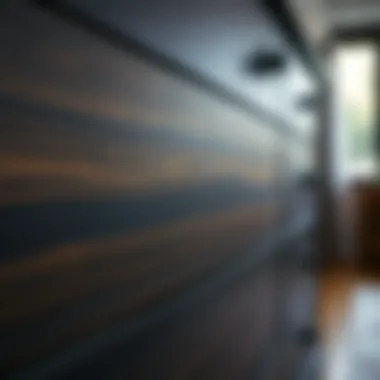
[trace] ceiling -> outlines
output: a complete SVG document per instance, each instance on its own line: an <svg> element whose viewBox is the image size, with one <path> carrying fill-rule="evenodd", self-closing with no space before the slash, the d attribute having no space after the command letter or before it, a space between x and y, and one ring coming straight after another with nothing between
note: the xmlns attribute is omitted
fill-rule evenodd
<svg viewBox="0 0 380 380"><path fill-rule="evenodd" d="M364 28L376 25L380 25L380 0L324 0L329 10L330 21L334 28L345 29Z"/></svg>
<svg viewBox="0 0 380 380"><path fill-rule="evenodd" d="M300 26L310 42L316 47L323 46L324 41L328 40L328 37L335 32L353 32L364 31L368 29L380 28L380 0L286 0L296 15Z"/></svg>

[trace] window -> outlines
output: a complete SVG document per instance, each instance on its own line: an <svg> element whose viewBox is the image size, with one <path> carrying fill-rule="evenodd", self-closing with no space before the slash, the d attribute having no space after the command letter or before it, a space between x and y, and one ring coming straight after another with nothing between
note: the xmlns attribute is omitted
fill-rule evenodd
<svg viewBox="0 0 380 380"><path fill-rule="evenodd" d="M338 114L338 123L341 127L342 153L346 175L350 177L370 177L376 174L377 164L376 144L377 134L376 127L377 113L376 96L377 70L377 54L376 45L369 43L342 45L336 50L335 59L335 78Z"/></svg>

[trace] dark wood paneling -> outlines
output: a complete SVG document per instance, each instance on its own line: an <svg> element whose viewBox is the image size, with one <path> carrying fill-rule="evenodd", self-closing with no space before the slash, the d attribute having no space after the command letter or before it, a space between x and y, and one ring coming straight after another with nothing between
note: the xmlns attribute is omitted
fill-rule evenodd
<svg viewBox="0 0 380 380"><path fill-rule="evenodd" d="M87 350L93 352L89 360L75 361L71 367L62 366L59 360L53 360L48 366L37 368L27 374L34 378L47 377L51 378L66 379L77 377L85 378L180 379L241 379L254 376L259 367L273 337L275 288L273 279L275 273L267 267L262 267L253 275L247 276L214 293L199 304L197 308L185 309L165 320L151 325L142 331L128 334L128 339L118 339L112 344L108 344L97 350L93 350L90 344L77 354L82 355Z"/></svg>
<svg viewBox="0 0 380 380"><path fill-rule="evenodd" d="M259 119L178 79L131 55L116 49L38 8L17 1L4 5L1 16L0 37L0 226L1 249L0 284L0 334L4 350L1 360L1 368L8 373L21 371L72 349L117 325L131 321L173 299L177 299L195 285L227 269L249 249L254 249L275 225L279 210L275 195L277 175L275 146L277 139L275 132ZM115 352L115 361L106 378L117 377L119 371L151 371L174 354L173 367L162 365L159 374L164 379L170 373L207 378L235 378L252 365L260 334L270 334L270 322L251 323L260 311L258 300L270 299L266 292L250 303L251 290L261 286L254 274L247 285L234 288L195 307L190 313L165 322L164 328L152 327L136 340L125 339L126 351ZM135 369L139 364L133 358L149 363L146 368ZM230 357L224 368L215 364ZM213 328L209 336L204 333Z"/></svg>
<svg viewBox="0 0 380 380"><path fill-rule="evenodd" d="M0 204L39 202L67 199L87 199L91 197L104 197L161 194L166 191L202 184L206 186L211 182L224 182L246 187L267 188L274 176L273 159L270 158L270 150L273 143L273 136L261 130L254 124L249 127L263 137L251 144L251 149L235 137L236 142L230 141L229 136L224 137L219 129L231 129L231 124L224 122L215 131L215 137L198 135L196 131L168 131L159 126L145 127L127 120L122 121L84 115L55 107L43 106L28 102L22 102L4 95L2 100L0 122L5 127L1 130L0 197Z"/></svg>
<svg viewBox="0 0 380 380"><path fill-rule="evenodd" d="M100 331L112 323L122 322L125 318L129 318L167 298L175 296L179 289L186 288L191 280L200 279L213 268L217 270L220 264L234 257L252 243L252 231L257 230L257 208L253 208L249 213L246 209L238 213L226 213L212 220L205 218L189 223L154 231L147 231L131 237L127 236L105 239L93 239L89 242L61 245L30 259L2 265L1 272L1 299L3 307L1 315L2 336L7 343L7 352L3 358L17 363L20 357L25 355L37 358L69 345L78 340Z"/></svg>

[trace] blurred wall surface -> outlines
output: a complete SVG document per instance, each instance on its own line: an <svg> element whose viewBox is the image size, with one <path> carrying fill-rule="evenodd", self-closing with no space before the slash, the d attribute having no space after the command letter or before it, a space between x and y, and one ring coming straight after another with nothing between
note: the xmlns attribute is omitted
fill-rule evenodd
<svg viewBox="0 0 380 380"><path fill-rule="evenodd" d="M42 7L33 2L17 0L0 3L0 334L3 348L0 360L2 378L33 379L118 378L141 379L242 379L264 370L280 368L281 360L268 362L270 357L283 359L286 351L289 375L302 363L299 343L290 332L310 323L304 295L313 295L308 285L313 276L299 265L315 212L312 189L299 179L314 172L314 117L296 116L297 89L308 90L316 84L278 28L260 7L252 12L232 3L214 11L215 3L203 8L196 2L193 7L210 28L197 35L197 24L167 21L158 28L167 40L175 40L191 57L177 59L181 49L168 53L135 36L123 39L114 25L100 21L129 8L119 2L95 2L94 15L68 1L54 2L60 11ZM259 51L266 46L284 54L290 67L273 78L251 77L243 68L252 51L241 49L248 35ZM234 74L243 83L234 89L228 86ZM194 69L197 59L205 71ZM147 13L153 15L155 6L151 3ZM78 23L81 12L89 16ZM261 23L251 22L249 17L260 19ZM194 66L185 64L193 56Z"/></svg>

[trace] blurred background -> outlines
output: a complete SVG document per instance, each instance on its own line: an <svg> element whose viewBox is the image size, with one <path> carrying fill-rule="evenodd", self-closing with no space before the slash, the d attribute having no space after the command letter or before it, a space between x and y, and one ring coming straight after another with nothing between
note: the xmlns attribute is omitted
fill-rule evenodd
<svg viewBox="0 0 380 380"><path fill-rule="evenodd" d="M171 0L1 0L0 7L0 333L1 341L0 374L3 379L266 379L295 379L374 380L380 377L380 188L379 184L380 134L380 1L373 0L198 0L178 2Z"/></svg>

